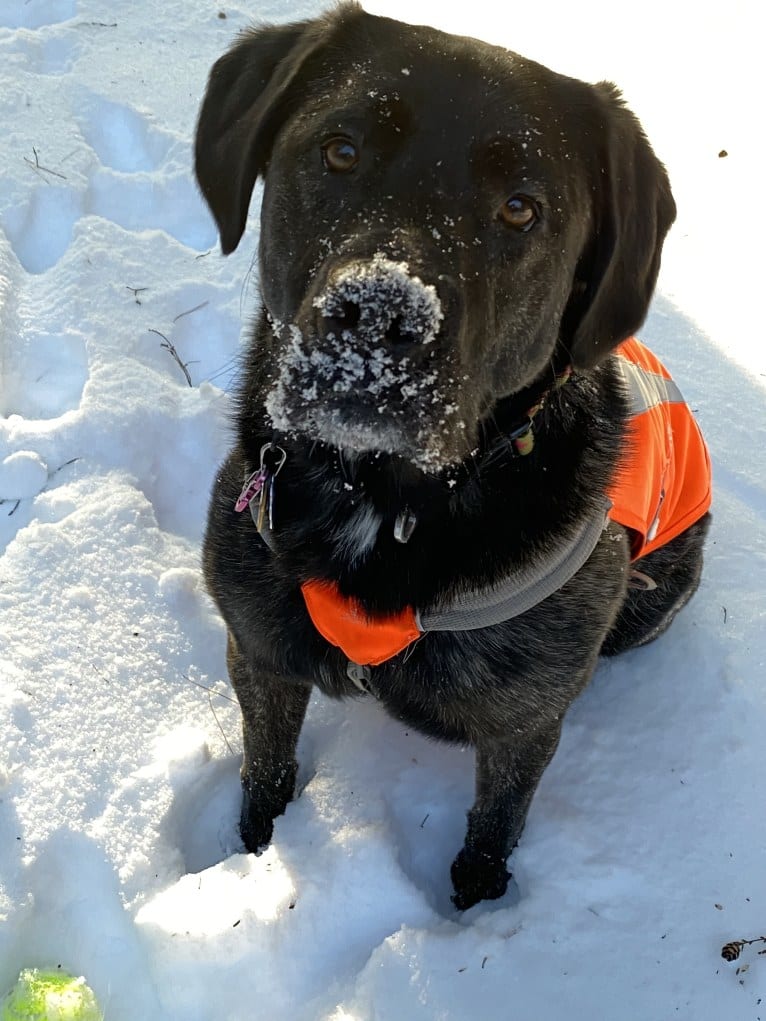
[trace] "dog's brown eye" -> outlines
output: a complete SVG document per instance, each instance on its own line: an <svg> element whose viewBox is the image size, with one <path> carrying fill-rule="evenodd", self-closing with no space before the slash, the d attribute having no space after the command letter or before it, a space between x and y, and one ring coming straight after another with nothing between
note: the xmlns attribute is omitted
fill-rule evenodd
<svg viewBox="0 0 766 1021"><path fill-rule="evenodd" d="M327 169L336 173L347 173L354 169L359 161L359 153L355 144L344 138L333 138L324 144L322 148L323 160Z"/></svg>
<svg viewBox="0 0 766 1021"><path fill-rule="evenodd" d="M539 219L539 208L533 200L523 195L514 195L505 202L501 208L499 214L504 223L518 231L527 232Z"/></svg>

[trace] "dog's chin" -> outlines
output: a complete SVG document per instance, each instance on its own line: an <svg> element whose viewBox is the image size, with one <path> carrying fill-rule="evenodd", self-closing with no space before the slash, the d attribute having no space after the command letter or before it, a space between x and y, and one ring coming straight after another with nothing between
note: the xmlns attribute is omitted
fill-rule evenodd
<svg viewBox="0 0 766 1021"><path fill-rule="evenodd" d="M371 457L386 455L410 464L425 475L436 475L458 464L465 457L465 445L460 449L451 431L428 425L410 410L410 415L385 413L362 404L301 402L296 406L284 401L283 396L274 390L265 405L274 428L278 433L336 449L350 457Z"/></svg>

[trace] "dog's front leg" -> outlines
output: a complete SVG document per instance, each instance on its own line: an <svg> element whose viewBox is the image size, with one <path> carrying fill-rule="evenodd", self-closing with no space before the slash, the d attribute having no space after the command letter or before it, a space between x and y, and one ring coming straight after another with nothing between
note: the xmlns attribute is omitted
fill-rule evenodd
<svg viewBox="0 0 766 1021"><path fill-rule="evenodd" d="M554 720L521 742L488 741L478 744L476 751L476 800L469 813L465 844L453 863L451 873L455 893L451 899L459 910L465 910L481 900L500 898L506 891L510 874L506 868L506 860L521 835L530 803L543 772L555 752L560 735L561 720Z"/></svg>
<svg viewBox="0 0 766 1021"><path fill-rule="evenodd" d="M293 796L297 769L295 750L311 691L311 686L271 675L250 668L233 638L229 635L227 650L227 661L230 677L241 707L243 722L244 753L241 774L243 797L240 824L241 836L248 851L255 852L270 844L274 819L283 813Z"/></svg>

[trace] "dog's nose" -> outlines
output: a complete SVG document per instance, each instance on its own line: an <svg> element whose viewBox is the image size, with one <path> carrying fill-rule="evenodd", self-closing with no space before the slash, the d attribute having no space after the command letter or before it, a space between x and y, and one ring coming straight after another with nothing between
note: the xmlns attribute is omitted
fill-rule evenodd
<svg viewBox="0 0 766 1021"><path fill-rule="evenodd" d="M319 323L319 335L325 339L358 337L370 342L380 342L394 348L404 348L423 340L424 334L406 313L402 315L394 314L390 308L384 308L382 315L371 309L369 305L346 300L334 305L334 314L320 314Z"/></svg>
<svg viewBox="0 0 766 1021"><path fill-rule="evenodd" d="M406 263L394 261L383 255L376 255L372 260L349 263L334 274L323 292L314 302L317 313L317 330L320 337L328 341L341 340L361 342L369 348L380 346L401 354L417 345L428 345L438 333L444 315L436 289L410 273Z"/></svg>

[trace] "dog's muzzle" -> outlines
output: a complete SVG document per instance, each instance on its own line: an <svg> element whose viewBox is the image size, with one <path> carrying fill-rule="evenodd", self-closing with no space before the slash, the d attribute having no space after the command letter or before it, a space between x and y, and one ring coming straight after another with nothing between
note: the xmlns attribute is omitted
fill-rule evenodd
<svg viewBox="0 0 766 1021"><path fill-rule="evenodd" d="M351 261L333 271L319 293L307 299L295 325L274 324L275 331L286 345L280 358L280 373L267 397L266 408L277 432L300 433L348 451L379 451L400 454L428 471L456 460L466 441L455 393L459 388L451 357L439 340L445 314L436 288L410 273L408 265L378 252L370 261Z"/></svg>

